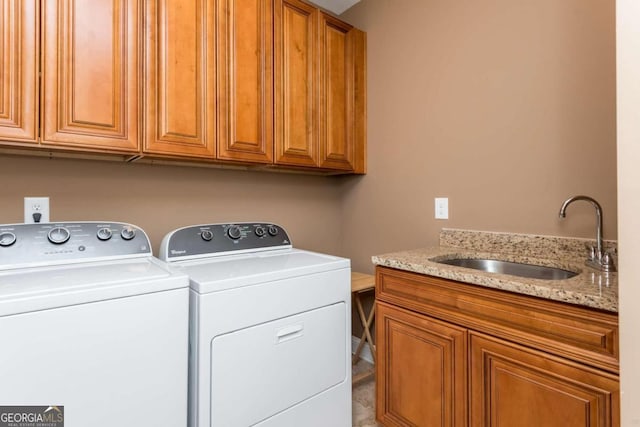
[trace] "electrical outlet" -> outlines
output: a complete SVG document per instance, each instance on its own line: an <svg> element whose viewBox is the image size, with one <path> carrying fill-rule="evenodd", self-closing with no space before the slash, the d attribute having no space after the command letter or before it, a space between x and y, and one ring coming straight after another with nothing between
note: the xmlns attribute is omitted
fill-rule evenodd
<svg viewBox="0 0 640 427"><path fill-rule="evenodd" d="M435 218L438 219L448 219L448 198L435 198Z"/></svg>
<svg viewBox="0 0 640 427"><path fill-rule="evenodd" d="M28 224L31 223L46 223L50 222L49 211L49 197L24 197L24 223Z"/></svg>

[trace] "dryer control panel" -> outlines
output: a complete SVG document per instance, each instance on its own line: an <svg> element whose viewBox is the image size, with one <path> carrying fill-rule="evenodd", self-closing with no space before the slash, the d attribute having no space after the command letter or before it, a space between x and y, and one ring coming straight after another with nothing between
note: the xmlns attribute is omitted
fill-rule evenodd
<svg viewBox="0 0 640 427"><path fill-rule="evenodd" d="M292 244L285 230L278 225L270 223L250 223L233 223L198 225L178 229L166 235L161 244L159 258L165 261L171 261L257 251L292 248Z"/></svg>
<svg viewBox="0 0 640 427"><path fill-rule="evenodd" d="M140 228L130 224L115 222L61 222L57 223L17 224L0 225L0 270L23 267L50 265L65 263L81 262L144 256L151 256L152 252L149 240L145 232Z"/></svg>

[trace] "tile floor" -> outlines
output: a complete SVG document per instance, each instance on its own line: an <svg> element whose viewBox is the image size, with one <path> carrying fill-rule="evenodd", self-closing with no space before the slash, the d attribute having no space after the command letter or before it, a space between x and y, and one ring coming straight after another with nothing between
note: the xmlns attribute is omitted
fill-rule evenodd
<svg viewBox="0 0 640 427"><path fill-rule="evenodd" d="M352 406L353 410L352 423L353 427L382 427L375 420L375 379L372 377L358 384L353 390L353 395ZM366 369L371 369L373 365L361 359L352 369L356 373L361 372Z"/></svg>

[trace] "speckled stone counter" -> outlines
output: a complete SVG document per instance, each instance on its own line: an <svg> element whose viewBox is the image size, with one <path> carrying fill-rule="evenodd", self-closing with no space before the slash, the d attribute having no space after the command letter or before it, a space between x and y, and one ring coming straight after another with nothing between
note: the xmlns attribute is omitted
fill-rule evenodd
<svg viewBox="0 0 640 427"><path fill-rule="evenodd" d="M443 229L440 235L440 247L424 248L374 256L372 260L374 264L512 292L614 312L618 312L618 292L617 273L602 273L583 264L588 252L587 245L594 242L587 239L577 239L560 237L484 232L465 230ZM577 272L577 276L564 280L546 280L525 278L488 272L438 263L437 261L451 258L484 258L554 267ZM604 247L610 249L615 248L615 242L607 241Z"/></svg>

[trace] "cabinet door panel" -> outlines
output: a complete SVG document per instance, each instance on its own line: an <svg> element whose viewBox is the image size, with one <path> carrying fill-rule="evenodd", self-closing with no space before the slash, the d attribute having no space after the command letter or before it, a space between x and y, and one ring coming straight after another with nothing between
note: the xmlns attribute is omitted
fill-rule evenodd
<svg viewBox="0 0 640 427"><path fill-rule="evenodd" d="M210 158L215 158L215 125L216 121L215 98L215 5L213 0L178 1L164 0L148 0L146 4L146 66L145 71L146 93L145 105L146 121L145 152L151 153Z"/></svg>
<svg viewBox="0 0 640 427"><path fill-rule="evenodd" d="M321 159L320 167L349 170L353 169L354 150L353 137L353 106L354 87L353 46L352 39L347 35L352 27L325 14L321 14L320 32L321 60L321 111L320 119L321 127Z"/></svg>
<svg viewBox="0 0 640 427"><path fill-rule="evenodd" d="M219 125L218 158L223 159L254 162L271 163L273 159L273 35L273 0L218 0L218 55Z"/></svg>
<svg viewBox="0 0 640 427"><path fill-rule="evenodd" d="M470 418L472 426L503 426L516 425L520 427L552 427L619 426L619 385L616 376L585 367L504 341L482 335L470 333L470 367L471 409Z"/></svg>
<svg viewBox="0 0 640 427"><path fill-rule="evenodd" d="M467 421L467 368L466 361L467 343L467 333L465 329L377 302L376 307L377 376L376 391L376 411L378 420L386 425L403 426L465 426Z"/></svg>
<svg viewBox="0 0 640 427"><path fill-rule="evenodd" d="M43 96L42 100L43 128L43 143L112 151L137 151L139 133L138 72L140 21L138 0L59 0L44 2L43 27Z"/></svg>
<svg viewBox="0 0 640 427"><path fill-rule="evenodd" d="M275 90L275 163L304 166L318 166L318 98L319 94L318 83L318 9L297 0L276 0L275 33L275 67L276 71Z"/></svg>
<svg viewBox="0 0 640 427"><path fill-rule="evenodd" d="M0 139L27 142L37 142L37 101L39 48L38 41L38 3L34 0L0 0L0 57L3 61L0 65Z"/></svg>

